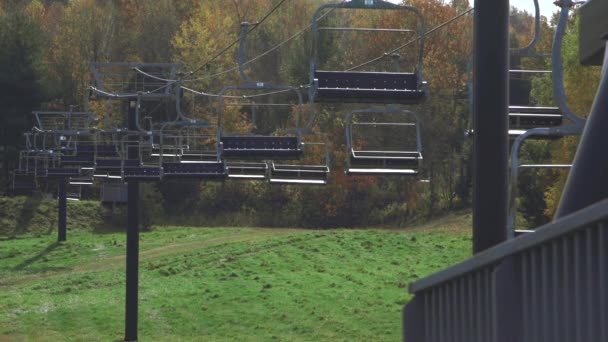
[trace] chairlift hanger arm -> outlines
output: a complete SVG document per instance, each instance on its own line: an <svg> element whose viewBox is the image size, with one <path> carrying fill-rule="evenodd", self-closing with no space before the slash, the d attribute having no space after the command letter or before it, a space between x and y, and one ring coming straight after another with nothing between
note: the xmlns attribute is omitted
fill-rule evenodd
<svg viewBox="0 0 608 342"><path fill-rule="evenodd" d="M525 56L535 56L534 49L540 37L540 11L539 0L533 0L535 11L534 29L534 33L532 38L530 42L524 47L518 48L511 48L510 53L514 55Z"/></svg>
<svg viewBox="0 0 608 342"><path fill-rule="evenodd" d="M561 52L562 44L569 18L570 8L580 2L569 0L561 0L554 3L561 8L558 23L556 27L552 48L552 56L551 60L552 70L552 74L553 96L558 106L564 115L573 122L578 124L582 124L586 121L572 111L568 105L564 82L564 73Z"/></svg>

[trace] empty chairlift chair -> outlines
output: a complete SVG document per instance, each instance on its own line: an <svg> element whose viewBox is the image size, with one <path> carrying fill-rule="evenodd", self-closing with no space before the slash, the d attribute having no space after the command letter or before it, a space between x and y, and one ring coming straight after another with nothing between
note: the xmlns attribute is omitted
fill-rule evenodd
<svg viewBox="0 0 608 342"><path fill-rule="evenodd" d="M531 77L551 73L550 71L538 70L509 70L510 78L509 82L510 92L509 119L509 137L513 139L531 129L541 127L557 127L563 125L563 116L561 111L558 107L540 106L534 106L530 105Z"/></svg>
<svg viewBox="0 0 608 342"><path fill-rule="evenodd" d="M123 165L133 167L139 165L139 160L129 160L125 154L123 157L121 143L122 137L127 133L119 130L114 129L112 130L99 130L96 135L94 149L94 156L95 163L93 175L96 178L122 179L122 169Z"/></svg>
<svg viewBox="0 0 608 342"><path fill-rule="evenodd" d="M422 148L420 134L420 124L418 118L413 112L391 108L371 108L351 112L347 118L346 127L347 154L346 173L350 175L417 175L421 167L422 159Z"/></svg>
<svg viewBox="0 0 608 342"><path fill-rule="evenodd" d="M157 181L162 178L162 168L158 156L160 152L154 144L153 138L159 132L147 131L140 127L140 112L142 103L146 101L158 102L164 99L175 100L174 86L176 82L170 81L176 78L180 64L160 63L115 63L94 62L90 65L95 84L90 89L90 98L99 97L110 99L137 99L135 118L135 127L130 127L128 132L119 132L119 157L96 158L95 176L117 178L116 168L120 170L119 177L124 180Z"/></svg>
<svg viewBox="0 0 608 342"><path fill-rule="evenodd" d="M94 154L90 151L76 149L81 143L85 144L91 140L92 135L90 131L93 120L93 114L90 112L76 112L71 110L66 112L56 111L57 112L41 111L33 112L36 120L36 124L35 131L42 136L43 146L43 150L48 151L50 162L46 171L46 176L50 178L59 178L82 177L83 170L88 170L89 174L94 166Z"/></svg>
<svg viewBox="0 0 608 342"><path fill-rule="evenodd" d="M11 188L13 194L18 195L29 195L36 191L37 187L36 175L33 171L28 171L17 169L13 171L12 177Z"/></svg>
<svg viewBox="0 0 608 342"><path fill-rule="evenodd" d="M327 184L330 169L329 164L329 154L326 142L308 142L304 141L304 151L303 156L299 160L287 163L288 162L270 161L270 174L269 181L273 184L296 184L323 185Z"/></svg>
<svg viewBox="0 0 608 342"><path fill-rule="evenodd" d="M422 102L426 97L426 84L422 78L422 62L424 43L424 18L416 8L404 5L397 5L386 1L376 0L352 0L333 4L326 4L319 7L313 16L311 24L313 35L313 48L310 63L310 97L316 102L341 102L397 104L416 104ZM339 70L319 70L318 52L320 43L319 34L323 31L334 31L369 32L373 34L388 33L411 33L407 40L418 39L418 46L415 70L411 72L402 72ZM336 27L320 26L321 19L329 12L337 9L390 10L413 13L416 17L418 26L414 29L386 28ZM376 58L379 60L391 54L385 54ZM358 66L372 64L367 62ZM408 45L407 41L403 46ZM398 48L392 52L397 52Z"/></svg>
<svg viewBox="0 0 608 342"><path fill-rule="evenodd" d="M544 75L551 75L551 70L536 70L516 69L509 71L509 138L514 139L531 129L542 127L543 128L557 127L562 125L564 116L559 107L551 106L537 106L531 104L531 98L532 78ZM539 0L533 0L535 11L534 33L532 38L526 46L518 48L511 48L512 60L517 60L517 58L523 58L546 59L549 54L538 52L536 51L536 44L540 38L540 33L541 25ZM535 138L551 138L551 136L535 136Z"/></svg>
<svg viewBox="0 0 608 342"><path fill-rule="evenodd" d="M80 185L68 184L66 188L66 199L69 200L73 201L77 201L81 200L82 196L82 185Z"/></svg>
<svg viewBox="0 0 608 342"><path fill-rule="evenodd" d="M103 203L113 203L111 204L120 203L127 203L128 197L128 188L126 183L120 180L105 179L102 183L100 194L100 201Z"/></svg>
<svg viewBox="0 0 608 342"><path fill-rule="evenodd" d="M298 159L302 153L302 146L301 135L297 127L290 130L276 131L271 134L257 134L252 132L238 133L227 132L222 127L224 111L229 107L238 107L239 111L246 112L253 107L263 107L268 111L273 110L288 117L298 116L294 121L299 122L299 114L302 110L302 97L297 88L258 82L247 82L241 85L225 87L221 92L219 98L219 109L218 118L219 126L218 133L220 145L220 152L223 159L231 161L250 162L257 162L269 159ZM245 98L265 98L280 93L294 93L297 97L297 103L286 102L282 103L270 102L249 102L241 100L234 101L235 98L241 98L241 96L225 96L226 92L246 93ZM234 99L227 102L226 99Z"/></svg>
<svg viewBox="0 0 608 342"><path fill-rule="evenodd" d="M122 139L121 148L121 154L123 158L121 160L121 172L122 178L126 181L130 180L145 181L161 181L163 174L160 159L152 157L153 144L146 132L134 131L127 133ZM137 156L135 159L129 156Z"/></svg>
<svg viewBox="0 0 608 342"><path fill-rule="evenodd" d="M301 92L294 87L261 82L252 80L244 71L244 50L247 34L252 24L242 22L241 27L240 42L238 54L238 61L240 73L244 83L239 85L223 87L218 97L218 134L222 158L227 159L245 160L278 159L298 159L302 153L302 147L301 138L297 128L291 131L284 131L286 134L274 134L270 135L249 133L232 133L226 132L223 125L224 115L228 107L239 107L239 111L245 108L259 107L263 106L267 110L275 109L285 116L298 115L295 125L299 125L299 116L303 102ZM297 103L278 103L271 101L289 93L294 94L297 98ZM227 103L230 98L236 101Z"/></svg>
<svg viewBox="0 0 608 342"><path fill-rule="evenodd" d="M553 99L557 103L560 113L570 122L556 125L536 127L527 130L513 140L511 151L510 176L509 183L510 191L507 224L508 232L511 237L519 233L529 232L526 230L521 231L516 229L518 186L518 175L521 169L571 168L569 164L520 164L519 153L522 145L526 139L539 138L555 138L572 135L578 135L582 134L586 121L570 110L567 102L564 84L562 57L561 56L561 47L563 38L570 16L569 17L570 6L562 6L553 42L552 61L552 79ZM534 1L537 8L537 17L538 15L538 1Z"/></svg>
<svg viewBox="0 0 608 342"><path fill-rule="evenodd" d="M229 180L230 179L253 180L263 180L267 179L269 170L268 163L267 161L226 161L226 167Z"/></svg>
<svg viewBox="0 0 608 342"><path fill-rule="evenodd" d="M25 133L26 143L26 150L20 150L18 168L13 171L11 180L10 189L14 195L30 195L38 188L37 179L37 169L38 165L37 154L40 152L35 149L36 148L31 141L32 133ZM46 166L44 169L46 174Z"/></svg>
<svg viewBox="0 0 608 342"><path fill-rule="evenodd" d="M227 177L226 167L224 163L220 158L217 141L217 134L212 126L205 124L192 123L185 121L177 121L164 124L160 132L160 150L163 151L167 139L176 146L181 146L181 151L177 154L170 153L166 155L161 153L160 158L164 177L169 178L217 179L223 179Z"/></svg>

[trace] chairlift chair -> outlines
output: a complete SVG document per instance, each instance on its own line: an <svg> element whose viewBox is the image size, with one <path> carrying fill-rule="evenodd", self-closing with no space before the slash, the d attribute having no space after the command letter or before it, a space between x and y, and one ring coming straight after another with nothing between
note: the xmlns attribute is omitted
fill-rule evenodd
<svg viewBox="0 0 608 342"><path fill-rule="evenodd" d="M558 107L548 106L534 106L530 105L530 93L531 89L530 85L531 79L525 77L549 73L551 71L537 70L509 70L510 77L509 82L510 88L509 121L509 138L514 139L528 130L533 128L544 127L555 127L560 126L564 123L562 112Z"/></svg>
<svg viewBox="0 0 608 342"><path fill-rule="evenodd" d="M227 106L236 106L243 108L250 106L259 106L289 108L288 111L293 111L294 104L290 103L250 103L242 101L229 103L225 103L224 98L224 94L228 91L233 90L242 91L253 90L254 92L261 91L268 92L259 96L265 96L270 93L285 92L291 92L296 94L298 101L295 106L297 112L302 106L302 98L300 93L295 87L277 85L257 82L248 82L240 85L225 87L221 92L219 98L220 104L218 109L219 127L218 131L221 155L223 159L234 160L251 160L258 161L266 159L296 159L300 157L302 153L302 147L301 136L297 128L291 130L275 131L273 135L249 133L230 133L225 130L222 125L222 113ZM259 95L252 95L248 97L256 97Z"/></svg>
<svg viewBox="0 0 608 342"><path fill-rule="evenodd" d="M33 193L37 189L38 185L36 179L36 175L34 171L28 171L17 169L15 169L12 174L11 191L16 195L29 195Z"/></svg>
<svg viewBox="0 0 608 342"><path fill-rule="evenodd" d="M92 170L94 165L94 153L85 149L79 151L78 146L82 143L90 142L92 136L91 131L91 125L93 121L93 114L90 112L76 112L72 110L68 111L33 111L36 120L35 133L42 136L43 151L48 151L50 163L46 171L46 177L55 178L82 177L81 170Z"/></svg>
<svg viewBox="0 0 608 342"><path fill-rule="evenodd" d="M319 7L314 14L311 23L311 28L313 35L313 48L310 60L310 98L317 102L339 102L401 104L419 104L426 98L426 84L422 77L422 68L425 30L424 25L424 19L420 11L414 7L405 5L397 5L383 0L352 0L331 4L326 4ZM414 72L375 72L347 70L348 71L319 70L318 66L319 32L329 30L383 32L411 32L415 34L419 44L416 66ZM391 10L397 10L414 13L418 22L418 27L414 30L347 27L321 27L318 22L327 11L336 9Z"/></svg>
<svg viewBox="0 0 608 342"><path fill-rule="evenodd" d="M66 199L72 201L80 201L82 196L82 185L68 183L66 187Z"/></svg>
<svg viewBox="0 0 608 342"><path fill-rule="evenodd" d="M102 183L100 194L100 201L103 203L127 203L128 197L128 188L126 183L121 180L105 179Z"/></svg>
<svg viewBox="0 0 608 342"><path fill-rule="evenodd" d="M519 153L522 145L526 139L542 136L554 138L557 137L569 136L582 134L585 124L585 120L572 111L567 102L565 91L562 59L561 54L561 47L567 24L570 18L569 16L570 8L574 3L564 3L561 7L560 14L553 41L552 54L551 53L553 95L554 99L558 106L560 113L571 122L549 127L539 127L530 129L518 136L513 142L511 149L510 176L509 183L510 190L509 195L507 225L509 237L511 238L520 233L528 232L528 230L522 231L517 230L515 226L517 213L516 201L518 194L518 176L520 169L545 168L569 168L571 165L557 164L527 164L521 165L519 159ZM534 5L538 6L537 0Z"/></svg>
<svg viewBox="0 0 608 342"><path fill-rule="evenodd" d="M251 159L259 161L261 159L298 159L302 153L302 145L300 136L296 130L288 131L286 135L275 135L233 134L226 132L223 126L223 112L227 106L243 106L294 107L292 103L264 103L260 102L250 103L225 103L225 99L258 99L280 93L294 93L297 97L297 109L302 108L302 96L299 90L294 87L254 81L244 72L244 49L246 37L251 24L242 22L238 55L240 73L245 83L234 86L223 87L218 97L218 138L223 159ZM242 96L230 96L225 93L230 91L249 92L253 94Z"/></svg>
<svg viewBox="0 0 608 342"><path fill-rule="evenodd" d="M327 184L329 172L330 172L329 163L329 154L326 142L304 142L304 153L301 159L297 161L288 163L273 161L270 162L270 172L269 180L271 184L288 184L311 185L323 185Z"/></svg>
<svg viewBox="0 0 608 342"><path fill-rule="evenodd" d="M93 112L71 111L34 111L33 114L35 118L36 128L38 131L47 132L52 132L56 134L64 134L68 135L86 131L90 128L93 121Z"/></svg>
<svg viewBox="0 0 608 342"><path fill-rule="evenodd" d="M226 167L224 163L221 159L217 145L217 134L209 124L203 123L192 123L188 121L177 121L164 124L160 132L160 150L164 151L165 142L168 137L173 145L179 148L179 153L175 154L171 153L164 155L161 151L160 158L164 177L169 178L219 179L224 179L227 175Z"/></svg>
<svg viewBox="0 0 608 342"><path fill-rule="evenodd" d="M150 132L134 131L130 131L123 136L121 144L121 171L122 179L126 180L149 181L160 181L163 175L161 160L152 158L152 145ZM131 155L137 155L136 159L130 158Z"/></svg>
<svg viewBox="0 0 608 342"><path fill-rule="evenodd" d="M346 173L350 175L417 175L421 167L422 159L422 147L420 135L420 124L416 115L412 111L398 109L393 107L385 108L372 108L354 111L349 114L346 121L347 162ZM388 139L392 146L387 148L384 141L371 141L375 139ZM392 116L391 120L384 119L387 115ZM370 120L371 116L376 120ZM399 140L403 138L407 140Z"/></svg>
<svg viewBox="0 0 608 342"><path fill-rule="evenodd" d="M107 130L103 129L99 129L96 133L95 137L94 152L95 167L92 175L96 178L122 179L122 169L123 165L134 167L140 164L138 160L129 160L125 154L123 157L121 142L123 137L127 134L126 130L114 129Z"/></svg>
<svg viewBox="0 0 608 342"><path fill-rule="evenodd" d="M264 180L268 178L269 169L267 161L226 161L227 175L229 179L254 180Z"/></svg>

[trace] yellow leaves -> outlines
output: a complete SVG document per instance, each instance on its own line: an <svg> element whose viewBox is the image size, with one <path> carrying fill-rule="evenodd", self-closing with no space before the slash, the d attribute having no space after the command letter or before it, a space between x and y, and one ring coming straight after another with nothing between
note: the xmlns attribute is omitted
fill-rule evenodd
<svg viewBox="0 0 608 342"><path fill-rule="evenodd" d="M41 20L44 14L44 6L41 1L37 0L33 0L24 8L24 12L29 19L34 21Z"/></svg>

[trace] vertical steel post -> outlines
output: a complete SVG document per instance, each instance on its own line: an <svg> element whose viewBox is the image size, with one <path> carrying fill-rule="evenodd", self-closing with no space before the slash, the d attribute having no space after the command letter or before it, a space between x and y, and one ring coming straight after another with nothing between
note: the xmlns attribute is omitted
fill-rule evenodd
<svg viewBox="0 0 608 342"><path fill-rule="evenodd" d="M475 0L474 37L474 101L473 105L474 115L474 177L473 200L473 252L478 253L507 239L507 219L508 185L507 169L508 163L508 96L509 38L508 34L509 0Z"/></svg>
<svg viewBox="0 0 608 342"><path fill-rule="evenodd" d="M138 337L138 280L139 258L139 181L128 180L128 220L126 250L126 287L125 322L125 341L137 341ZM138 102L136 99L130 99L128 105L128 125L129 131L137 131L136 117ZM138 159L137 150L127 145L128 159Z"/></svg>
<svg viewBox="0 0 608 342"><path fill-rule="evenodd" d="M67 179L63 178L59 180L58 189L58 241L62 242L67 240L67 202L66 187Z"/></svg>
<svg viewBox="0 0 608 342"><path fill-rule="evenodd" d="M608 145L608 101L608 52L604 57L601 79L592 108L580 140L573 164L564 189L555 217L556 219L579 210L608 197L608 161L605 150Z"/></svg>

